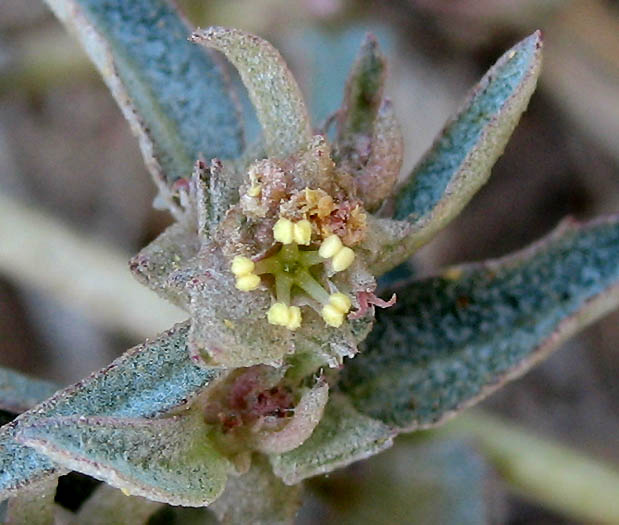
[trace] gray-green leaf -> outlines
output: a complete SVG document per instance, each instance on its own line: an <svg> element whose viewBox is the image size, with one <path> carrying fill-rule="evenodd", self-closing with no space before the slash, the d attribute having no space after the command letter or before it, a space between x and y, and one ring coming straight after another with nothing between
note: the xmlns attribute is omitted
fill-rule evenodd
<svg viewBox="0 0 619 525"><path fill-rule="evenodd" d="M194 161L201 155L208 159L212 157L235 158L243 152L243 140L238 106L224 75L213 56L187 41L190 29L167 0L105 0L45 0L58 17L78 38L104 79L139 139L145 162L164 196L168 196L167 183L179 178L189 178Z"/></svg>
<svg viewBox="0 0 619 525"><path fill-rule="evenodd" d="M351 463L374 455L391 446L395 433L391 428L377 420L357 412L346 398L337 394L331 394L323 417L310 438L299 447L287 453L271 456L274 473L289 485L297 484L304 479L338 469Z"/></svg>
<svg viewBox="0 0 619 525"><path fill-rule="evenodd" d="M224 489L230 465L228 461L216 451L207 438L208 428L199 412L152 420L123 418L75 416L38 419L20 424L17 436L19 440L41 452L65 467L85 473L124 490L130 494L174 505L193 506L206 506L216 499Z"/></svg>
<svg viewBox="0 0 619 525"><path fill-rule="evenodd" d="M619 302L619 215L580 225L568 220L551 235L522 251L503 259L451 269L441 276L414 281L398 291L398 302L395 307L378 312L376 327L366 341L365 349L345 366L340 386L351 398L358 411L407 431L434 425L461 409L475 403L508 381L521 375L577 331L618 306Z"/></svg>
<svg viewBox="0 0 619 525"><path fill-rule="evenodd" d="M63 416L105 416L139 418L152 418L186 405L212 381L220 375L219 371L198 366L190 360L187 344L188 323L183 323L163 334L158 338L135 347L106 367L78 383L59 392L47 401L18 417L16 421L0 429L0 498L28 484L58 473L55 465L44 456L14 441L15 427L43 418Z"/></svg>
<svg viewBox="0 0 619 525"><path fill-rule="evenodd" d="M0 409L17 414L25 411L49 397L60 387L50 382L38 379L32 378L12 370L0 367Z"/></svg>
<svg viewBox="0 0 619 525"><path fill-rule="evenodd" d="M373 267L376 274L381 274L405 260L416 250L428 241L458 214L489 177L492 166L503 152L508 140L527 106L536 84L541 68L542 37L538 31L507 51L486 74L472 91L455 117L449 121L433 145L421 160L408 179L395 193L394 218L403 222L389 234L388 230L379 235L386 236L381 252L374 260Z"/></svg>
<svg viewBox="0 0 619 525"><path fill-rule="evenodd" d="M268 156L283 158L308 147L311 139L311 130L310 121L302 94L295 80L278 51L270 44L257 36L235 29L219 27L212 27L192 33L192 40L223 52L238 70L255 108L262 128Z"/></svg>

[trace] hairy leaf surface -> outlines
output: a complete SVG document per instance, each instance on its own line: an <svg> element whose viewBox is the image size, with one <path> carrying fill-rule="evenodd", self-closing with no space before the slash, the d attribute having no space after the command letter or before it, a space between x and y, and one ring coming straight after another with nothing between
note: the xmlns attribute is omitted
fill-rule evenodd
<svg viewBox="0 0 619 525"><path fill-rule="evenodd" d="M475 403L508 381L519 376L546 356L563 341L619 304L619 217L615 216L580 225L568 220L551 235L522 251L503 259L451 269L441 276L414 281L397 291L399 299L395 307L378 312L376 327L366 341L364 350L345 366L340 387L351 396L358 411L401 429L410 430L434 425L461 409Z"/></svg>
<svg viewBox="0 0 619 525"><path fill-rule="evenodd" d="M451 221L463 208L489 177L492 166L503 152L508 140L527 106L536 84L541 68L541 53L542 41L540 32L536 32L505 53L474 88L454 118L448 122L433 145L421 160L405 183L396 192L393 218L402 222L391 231L377 233L378 238L385 237L381 244L383 249L372 264L376 274L380 274L401 263Z"/></svg>
<svg viewBox="0 0 619 525"><path fill-rule="evenodd" d="M105 416L139 418L152 418L187 405L207 385L218 376L221 372L196 366L189 358L187 343L188 323L183 323L163 334L158 338L135 347L103 369L76 384L61 391L48 400L18 418L0 430L0 497L5 491L9 492L55 473L57 468L44 456L14 441L15 427L42 418L52 418L60 416Z"/></svg>
<svg viewBox="0 0 619 525"><path fill-rule="evenodd" d="M222 52L236 67L247 89L261 125L266 145L266 149L269 156L284 158L301 150L309 145L311 138L311 128L308 113L299 87L280 54L272 45L259 37L239 30L220 27L211 27L193 32L192 40Z"/></svg>
<svg viewBox="0 0 619 525"><path fill-rule="evenodd" d="M85 473L134 495L175 505L194 506L205 506L212 502L223 491L230 466L228 461L211 446L207 438L208 428L199 413L192 413L154 420L82 416L47 418L22 423L18 429L17 439L45 454L65 467Z"/></svg>
<svg viewBox="0 0 619 525"><path fill-rule="evenodd" d="M165 197L167 193L167 182L189 177L195 160L201 155L207 157L236 158L244 148L239 111L230 87L214 56L187 41L191 30L167 0L47 0L48 4L61 21L75 34L102 76L139 139L145 161Z"/></svg>

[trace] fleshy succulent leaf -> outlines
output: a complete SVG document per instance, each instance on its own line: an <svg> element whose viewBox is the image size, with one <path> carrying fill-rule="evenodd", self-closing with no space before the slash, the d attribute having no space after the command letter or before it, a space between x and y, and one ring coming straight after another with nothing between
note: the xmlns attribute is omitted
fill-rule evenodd
<svg viewBox="0 0 619 525"><path fill-rule="evenodd" d="M148 522L148 518L154 514L162 507L162 503L135 496L128 496L119 490L106 484L101 484L95 491L80 507L75 520L81 525L106 525L112 523L116 525L144 525Z"/></svg>
<svg viewBox="0 0 619 525"><path fill-rule="evenodd" d="M524 250L502 259L450 269L441 276L414 281L399 290L397 306L378 313L376 327L365 343L365 350L344 368L340 387L349 395L360 412L406 431L435 425L463 408L474 404L505 383L521 375L576 332L619 305L619 216L614 216L583 224L567 221L552 234Z"/></svg>
<svg viewBox="0 0 619 525"><path fill-rule="evenodd" d="M144 418L152 418L185 406L219 375L219 371L198 366L190 360L187 345L188 323L182 323L154 339L131 349L108 366L76 384L61 391L48 400L22 415L0 430L0 494L9 494L22 487L52 475L59 475L54 464L44 456L14 441L15 426L42 418L50 418L62 416L102 416Z"/></svg>
<svg viewBox="0 0 619 525"><path fill-rule="evenodd" d="M293 523L295 514L301 504L300 491L301 485L287 486L277 477L273 473L267 459L263 456L255 455L252 460L252 466L248 472L238 477L231 477L225 490L220 498L210 507L223 525L242 525L249 523L260 525L284 525Z"/></svg>
<svg viewBox="0 0 619 525"><path fill-rule="evenodd" d="M288 69L279 52L269 43L258 37L239 30L219 27L212 27L192 33L192 40L224 53L237 69L248 91L262 128L268 155L272 157L284 158L306 148L311 140L311 126L304 100L296 81Z"/></svg>
<svg viewBox="0 0 619 525"><path fill-rule="evenodd" d="M395 193L393 218L402 222L376 234L384 239L373 266L375 274L381 274L405 260L416 250L428 241L454 218L488 179L492 167L502 153L534 90L541 68L542 37L538 30L505 53L474 88L454 118L449 121L433 145L421 160L410 176Z"/></svg>
<svg viewBox="0 0 619 525"><path fill-rule="evenodd" d="M0 410L4 410L16 414L26 411L52 395L60 387L50 382L29 377L21 373L0 367Z"/></svg>
<svg viewBox="0 0 619 525"><path fill-rule="evenodd" d="M42 482L29 486L13 497L0 504L0 522L9 525L54 525L55 521L54 514L54 499L57 483L57 479L49 479Z"/></svg>
<svg viewBox="0 0 619 525"><path fill-rule="evenodd" d="M331 394L323 417L310 438L299 447L287 453L271 456L274 473L288 485L292 485L310 477L328 472L373 455L391 446L395 433L391 428L377 420L357 412L346 398L337 394Z"/></svg>
<svg viewBox="0 0 619 525"><path fill-rule="evenodd" d="M102 480L131 494L174 505L195 506L205 506L214 501L224 489L230 464L209 442L207 436L209 429L199 412L189 412L182 415L152 420L141 419L79 416L46 418L21 423L17 436L19 440L41 452L65 467L82 472Z"/></svg>
<svg viewBox="0 0 619 525"><path fill-rule="evenodd" d="M48 4L58 17L78 38L105 81L138 138L145 161L164 197L169 197L168 183L177 179L189 177L194 162L200 155L208 159L213 157L236 158L241 154L244 146L238 108L230 86L214 57L187 41L190 29L167 0L139 0L128 2L113 0L102 2L95 0L47 0Z"/></svg>

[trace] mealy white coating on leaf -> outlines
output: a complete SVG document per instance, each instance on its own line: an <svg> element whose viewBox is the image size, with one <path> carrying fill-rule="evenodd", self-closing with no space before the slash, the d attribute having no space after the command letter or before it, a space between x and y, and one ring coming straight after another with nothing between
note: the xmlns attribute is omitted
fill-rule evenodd
<svg viewBox="0 0 619 525"><path fill-rule="evenodd" d="M192 41L200 43L224 53L237 69L247 89L260 121L265 139L267 152L270 157L284 158L306 147L311 139L311 126L304 100L296 81L288 69L280 54L271 44L257 36L239 30L214 26L203 30L198 29L191 36Z"/></svg>
<svg viewBox="0 0 619 525"><path fill-rule="evenodd" d="M206 506L216 499L223 490L231 467L227 459L218 453L208 440L208 429L199 412L154 420L101 417L62 417L38 420L21 424L17 440L36 449L67 468L85 473L131 494L174 505L195 506Z"/></svg>

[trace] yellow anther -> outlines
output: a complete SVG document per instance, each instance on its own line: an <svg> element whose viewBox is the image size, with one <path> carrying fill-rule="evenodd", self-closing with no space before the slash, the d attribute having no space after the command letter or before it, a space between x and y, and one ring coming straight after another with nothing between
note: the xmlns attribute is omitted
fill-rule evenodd
<svg viewBox="0 0 619 525"><path fill-rule="evenodd" d="M302 245L309 245L311 240L312 230L311 223L307 220L302 220L295 224L294 225L293 235L295 243Z"/></svg>
<svg viewBox="0 0 619 525"><path fill-rule="evenodd" d="M347 247L343 247L333 256L332 263L332 267L335 272L339 272L345 270L351 265L355 258L355 253L351 248Z"/></svg>
<svg viewBox="0 0 619 525"><path fill-rule="evenodd" d="M236 280L236 288L242 291L251 291L256 289L260 284L261 280L259 276L251 273L244 275L238 276Z"/></svg>
<svg viewBox="0 0 619 525"><path fill-rule="evenodd" d="M300 327L302 319L301 314L300 308L295 306L291 306L288 310L289 314L289 319L287 325L287 329L294 330Z"/></svg>
<svg viewBox="0 0 619 525"><path fill-rule="evenodd" d="M332 293L329 299L329 303L337 309L344 314L348 313L351 307L351 302L348 296L340 292Z"/></svg>
<svg viewBox="0 0 619 525"><path fill-rule="evenodd" d="M288 307L283 303L276 302L269 309L267 313L267 319L270 324L285 326L288 324L289 318Z"/></svg>
<svg viewBox="0 0 619 525"><path fill-rule="evenodd" d="M286 327L291 330L297 329L301 324L301 315L300 308L295 306L289 307L283 303L277 302L271 306L267 313L267 319L270 324L272 324Z"/></svg>
<svg viewBox="0 0 619 525"><path fill-rule="evenodd" d="M232 273L236 276L241 276L251 274L254 270L255 266L254 262L250 259L246 257L240 256L235 256L232 261L231 268Z"/></svg>
<svg viewBox="0 0 619 525"><path fill-rule="evenodd" d="M349 297L342 293L337 292L330 295L329 299L329 303L322 308L321 313L322 317L326 324L333 327L340 327L344 321L345 316L348 312L350 310L351 304Z"/></svg>
<svg viewBox="0 0 619 525"><path fill-rule="evenodd" d="M344 314L335 306L331 304L326 304L322 309L321 314L323 319L326 323L328 325L336 328L341 326L344 320Z"/></svg>
<svg viewBox="0 0 619 525"><path fill-rule="evenodd" d="M332 267L335 272L339 272L348 268L354 260L355 254L351 248L343 246L341 239L337 235L333 234L324 240L319 249L319 255L324 259L332 258Z"/></svg>
<svg viewBox="0 0 619 525"><path fill-rule="evenodd" d="M273 234L275 240L284 244L289 244L293 242L294 238L294 224L289 220L284 218L280 218L275 224L273 228Z"/></svg>
<svg viewBox="0 0 619 525"><path fill-rule="evenodd" d="M260 184L253 184L247 191L247 195L251 197L257 197L259 196L261 192L261 188L262 188Z"/></svg>
<svg viewBox="0 0 619 525"><path fill-rule="evenodd" d="M341 240L337 235L333 234L326 238L321 245L319 249L319 255L323 258L327 259L332 257L342 249L342 244Z"/></svg>

